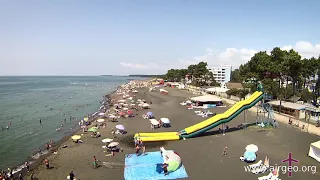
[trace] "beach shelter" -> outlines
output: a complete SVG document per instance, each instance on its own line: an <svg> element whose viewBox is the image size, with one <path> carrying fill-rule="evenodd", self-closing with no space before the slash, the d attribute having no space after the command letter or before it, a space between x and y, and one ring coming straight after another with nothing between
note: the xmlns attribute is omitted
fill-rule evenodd
<svg viewBox="0 0 320 180"><path fill-rule="evenodd" d="M308 155L313 158L319 162L320 162L320 141L318 141L310 144L309 153Z"/></svg>
<svg viewBox="0 0 320 180"><path fill-rule="evenodd" d="M86 122L89 120L88 117L85 117L84 120Z"/></svg>
<svg viewBox="0 0 320 180"><path fill-rule="evenodd" d="M203 95L205 96L201 96L190 98L192 101L205 102L219 102L223 101L218 97L213 95Z"/></svg>
<svg viewBox="0 0 320 180"><path fill-rule="evenodd" d="M160 119L162 123L170 124L170 120L167 118L162 118Z"/></svg>
<svg viewBox="0 0 320 180"><path fill-rule="evenodd" d="M145 103L141 105L143 106L141 107L145 108L149 108L151 106L149 104Z"/></svg>
<svg viewBox="0 0 320 180"><path fill-rule="evenodd" d="M258 150L258 146L257 146L253 144L248 144L250 145L247 145L245 149L246 151L250 151L256 153Z"/></svg>
<svg viewBox="0 0 320 180"><path fill-rule="evenodd" d="M243 154L245 155L243 156L245 161L248 162L252 162L256 160L256 156L255 152L251 151L247 151Z"/></svg>

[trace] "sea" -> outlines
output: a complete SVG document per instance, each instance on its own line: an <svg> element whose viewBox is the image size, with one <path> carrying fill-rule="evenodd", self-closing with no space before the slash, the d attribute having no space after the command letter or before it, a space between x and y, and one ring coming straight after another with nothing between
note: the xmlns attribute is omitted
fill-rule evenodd
<svg viewBox="0 0 320 180"><path fill-rule="evenodd" d="M77 76L69 77L53 77L55 76L39 77L35 76L33 77L0 77L0 169L5 169L20 165L28 159L37 158L36 156L32 156L40 147L43 151L45 144L52 140L56 142L69 135L78 129L78 122L88 114L92 114L98 110L101 105L100 103L105 95L117 89L119 85L129 82L129 77L122 76L97 76L81 77ZM57 128L62 128L58 131L57 132Z"/></svg>

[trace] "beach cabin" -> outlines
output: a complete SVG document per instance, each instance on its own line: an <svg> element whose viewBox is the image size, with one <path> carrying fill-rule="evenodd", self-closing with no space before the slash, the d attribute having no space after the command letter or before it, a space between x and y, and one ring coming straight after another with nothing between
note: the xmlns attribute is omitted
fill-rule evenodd
<svg viewBox="0 0 320 180"><path fill-rule="evenodd" d="M210 107L221 106L223 105L222 101L219 97L212 95L205 95L203 96L199 96L191 98L190 99L191 101L199 103L198 104L198 106L203 106Z"/></svg>
<svg viewBox="0 0 320 180"><path fill-rule="evenodd" d="M320 109L315 107L306 107L305 110L306 118L305 116L306 121L310 122L315 123L320 120L319 115L320 117Z"/></svg>
<svg viewBox="0 0 320 180"><path fill-rule="evenodd" d="M306 105L289 102L281 101L277 100L275 101L270 101L269 104L272 105L274 111L289 115L294 117L297 119L305 119L305 117L306 113L305 113L307 105L306 107Z"/></svg>

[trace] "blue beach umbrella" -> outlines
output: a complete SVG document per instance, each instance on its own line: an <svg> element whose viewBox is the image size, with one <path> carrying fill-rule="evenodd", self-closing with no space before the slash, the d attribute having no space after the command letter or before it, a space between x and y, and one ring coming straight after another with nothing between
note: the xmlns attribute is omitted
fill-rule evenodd
<svg viewBox="0 0 320 180"><path fill-rule="evenodd" d="M244 160L247 161L251 162L256 160L256 156L255 152L251 151L246 151L244 154Z"/></svg>
<svg viewBox="0 0 320 180"><path fill-rule="evenodd" d="M153 116L153 114L154 113L150 112L145 113L149 116Z"/></svg>

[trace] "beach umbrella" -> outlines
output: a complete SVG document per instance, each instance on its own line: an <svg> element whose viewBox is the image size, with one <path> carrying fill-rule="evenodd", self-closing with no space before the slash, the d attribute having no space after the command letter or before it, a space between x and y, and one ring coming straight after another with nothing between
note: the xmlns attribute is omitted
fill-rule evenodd
<svg viewBox="0 0 320 180"><path fill-rule="evenodd" d="M127 111L129 109L127 108L123 108L123 110Z"/></svg>
<svg viewBox="0 0 320 180"><path fill-rule="evenodd" d="M109 114L109 118L116 118L116 116L112 114Z"/></svg>
<svg viewBox="0 0 320 180"><path fill-rule="evenodd" d="M131 99L131 103L134 103L136 101L132 100Z"/></svg>
<svg viewBox="0 0 320 180"><path fill-rule="evenodd" d="M143 105L144 104L138 104L139 107Z"/></svg>
<svg viewBox="0 0 320 180"><path fill-rule="evenodd" d="M251 162L256 160L256 156L255 152L251 151L247 151L245 152L243 158L244 156L245 161L247 161Z"/></svg>
<svg viewBox="0 0 320 180"><path fill-rule="evenodd" d="M116 127L115 125L116 129L120 130L124 130L126 128L122 125L116 125Z"/></svg>
<svg viewBox="0 0 320 180"><path fill-rule="evenodd" d="M119 106L119 104L114 104L114 108L115 107Z"/></svg>
<svg viewBox="0 0 320 180"><path fill-rule="evenodd" d="M87 122L88 121L88 117L85 117L84 120L85 121Z"/></svg>
<svg viewBox="0 0 320 180"><path fill-rule="evenodd" d="M105 121L104 119L98 119L97 122L101 123Z"/></svg>
<svg viewBox="0 0 320 180"><path fill-rule="evenodd" d="M151 112L147 112L146 114L151 117L152 115L153 117L153 113Z"/></svg>
<svg viewBox="0 0 320 180"><path fill-rule="evenodd" d="M123 104L124 107L127 107L129 105L127 104Z"/></svg>
<svg viewBox="0 0 320 180"><path fill-rule="evenodd" d="M114 139L106 138L101 141L104 143L111 143L113 140Z"/></svg>
<svg viewBox="0 0 320 180"><path fill-rule="evenodd" d="M106 114L102 112L97 115L101 116L104 116Z"/></svg>
<svg viewBox="0 0 320 180"><path fill-rule="evenodd" d="M107 146L110 147L115 147L119 145L119 143L117 142L112 142Z"/></svg>
<svg viewBox="0 0 320 180"><path fill-rule="evenodd" d="M133 111L132 110L128 110L127 113L129 114L133 114Z"/></svg>
<svg viewBox="0 0 320 180"><path fill-rule="evenodd" d="M97 132L97 128L93 127L92 127L88 129L88 132Z"/></svg>
<svg viewBox="0 0 320 180"><path fill-rule="evenodd" d="M150 106L149 104L145 103L141 106L145 108L146 108Z"/></svg>
<svg viewBox="0 0 320 180"><path fill-rule="evenodd" d="M170 122L171 121L167 118L161 118L161 120L160 118L161 122L166 123L164 124L169 124Z"/></svg>
<svg viewBox="0 0 320 180"><path fill-rule="evenodd" d="M246 146L245 150L247 151L251 151L255 153L258 151L258 146L257 146L253 144L250 144Z"/></svg>
<svg viewBox="0 0 320 180"><path fill-rule="evenodd" d="M159 125L159 122L155 119L149 119L150 123L153 125Z"/></svg>
<svg viewBox="0 0 320 180"><path fill-rule="evenodd" d="M122 100L124 99L120 100L117 102L123 103L127 100Z"/></svg>
<svg viewBox="0 0 320 180"><path fill-rule="evenodd" d="M70 138L73 140L77 140L81 139L81 136L79 135L74 135Z"/></svg>
<svg viewBox="0 0 320 180"><path fill-rule="evenodd" d="M125 112L120 112L119 115L121 116L125 115Z"/></svg>

